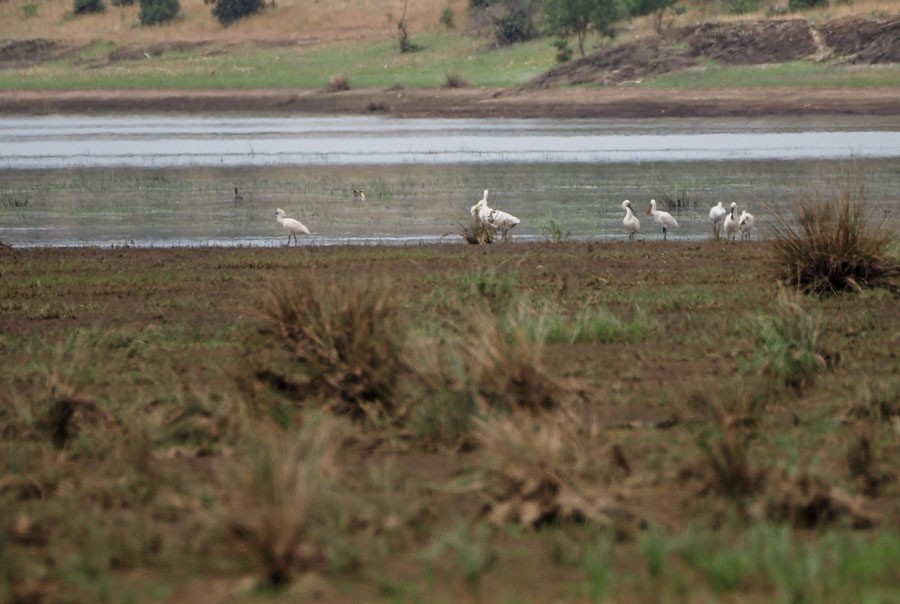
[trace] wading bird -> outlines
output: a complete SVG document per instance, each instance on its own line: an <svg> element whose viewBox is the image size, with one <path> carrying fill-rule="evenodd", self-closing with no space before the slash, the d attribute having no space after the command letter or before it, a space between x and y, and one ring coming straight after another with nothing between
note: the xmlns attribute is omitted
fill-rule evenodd
<svg viewBox="0 0 900 604"><path fill-rule="evenodd" d="M749 240L752 236L752 232L754 228L755 220L754 216L745 210L742 213L739 219L739 229L741 233L741 238Z"/></svg>
<svg viewBox="0 0 900 604"><path fill-rule="evenodd" d="M640 231L640 223L638 218L633 211L629 200L624 200L620 206L627 212L623 220L623 224L626 230L629 234L629 240L633 240L635 234Z"/></svg>
<svg viewBox="0 0 900 604"><path fill-rule="evenodd" d="M723 206L723 204L720 200L716 205L711 208L709 212L709 218L713 226L714 237L718 240L720 237L720 231L723 223L728 213Z"/></svg>
<svg viewBox="0 0 900 604"><path fill-rule="evenodd" d="M234 189L234 203L237 204L243 202L243 197L239 194L238 189L236 186Z"/></svg>
<svg viewBox="0 0 900 604"><path fill-rule="evenodd" d="M667 238L667 229L672 228L678 228L678 223L670 213L657 210L656 199L651 199L649 208L646 213L653 216L656 223L661 225L665 241Z"/></svg>
<svg viewBox="0 0 900 604"><path fill-rule="evenodd" d="M509 231L521 222L518 218L506 212L499 210L490 208L487 203L488 190L484 190L483 197L469 210L476 222L487 228L494 234L500 234L503 239L507 241Z"/></svg>
<svg viewBox="0 0 900 604"><path fill-rule="evenodd" d="M311 235L310 230L298 220L291 218L286 218L285 210L278 208L275 213L276 218L278 222L289 233L287 245L290 246L291 237L293 237L296 244L299 245L297 238L298 233L299 234Z"/></svg>
<svg viewBox="0 0 900 604"><path fill-rule="evenodd" d="M739 228L739 223L734 214L737 206L736 202L732 202L730 208L729 212L725 218L724 223L724 229L726 237L730 239L733 239L737 233Z"/></svg>

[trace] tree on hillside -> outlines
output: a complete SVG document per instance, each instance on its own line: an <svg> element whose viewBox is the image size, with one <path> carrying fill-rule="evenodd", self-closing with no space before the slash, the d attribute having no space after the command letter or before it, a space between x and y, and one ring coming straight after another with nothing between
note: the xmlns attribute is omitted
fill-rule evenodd
<svg viewBox="0 0 900 604"><path fill-rule="evenodd" d="M213 4L212 13L223 26L227 27L234 22L242 18L252 15L262 10L265 6L263 0L204 0L204 4Z"/></svg>
<svg viewBox="0 0 900 604"><path fill-rule="evenodd" d="M541 8L541 0L470 0L470 13L477 22L488 24L498 45L504 46L529 40L538 36L538 28L535 24L535 19Z"/></svg>
<svg viewBox="0 0 900 604"><path fill-rule="evenodd" d="M179 0L140 0L140 12L139 16L141 24L145 26L160 24L174 19L180 11L180 4Z"/></svg>
<svg viewBox="0 0 900 604"><path fill-rule="evenodd" d="M592 30L602 36L615 37L615 31L614 24L626 14L627 7L623 5L623 0L544 0L545 27L549 33L563 36L576 35L581 56L585 56L584 41L588 32Z"/></svg>
<svg viewBox="0 0 900 604"><path fill-rule="evenodd" d="M654 28L657 33L661 33L664 14L667 9L674 10L674 6L679 0L628 0L629 4L629 13L633 16L653 15Z"/></svg>

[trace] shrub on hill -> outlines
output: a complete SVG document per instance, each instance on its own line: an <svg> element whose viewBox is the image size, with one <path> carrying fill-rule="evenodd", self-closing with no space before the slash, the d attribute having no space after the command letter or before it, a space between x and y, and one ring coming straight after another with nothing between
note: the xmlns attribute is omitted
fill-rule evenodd
<svg viewBox="0 0 900 604"><path fill-rule="evenodd" d="M140 0L140 21L143 26L160 24L171 20L177 16L180 11L180 5L179 0Z"/></svg>
<svg viewBox="0 0 900 604"><path fill-rule="evenodd" d="M205 3L210 3L214 4L212 13L223 26L227 27L234 22L240 19L256 13L262 10L265 6L263 0L204 0Z"/></svg>
<svg viewBox="0 0 900 604"><path fill-rule="evenodd" d="M102 0L74 0L73 9L75 15L105 12L106 7Z"/></svg>

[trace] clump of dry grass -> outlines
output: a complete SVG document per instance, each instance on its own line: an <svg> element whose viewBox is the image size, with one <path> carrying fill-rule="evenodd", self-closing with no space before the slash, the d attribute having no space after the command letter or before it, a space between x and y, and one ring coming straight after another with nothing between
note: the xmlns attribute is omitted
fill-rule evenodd
<svg viewBox="0 0 900 604"><path fill-rule="evenodd" d="M301 279L291 285L273 285L263 308L269 332L287 353L290 361L287 366L260 367L256 375L294 398L323 397L334 412L356 419L385 417L397 418L403 414L402 406L391 396L402 367L405 330L401 318L401 308L396 293L386 281L368 276L359 279L316 281Z"/></svg>
<svg viewBox="0 0 900 604"><path fill-rule="evenodd" d="M510 415L493 415L480 422L476 437L484 449L487 467L486 490L488 502L486 511L489 521L499 524L514 522L530 528L548 521L589 521L605 526L623 528L634 520L633 515L608 489L610 460L609 447L581 433L574 419L563 414L549 414L535 415L515 413Z"/></svg>
<svg viewBox="0 0 900 604"><path fill-rule="evenodd" d="M543 362L543 338L529 339L529 332L522 323L524 318L521 312L517 314L510 313L503 322L492 314L477 308L469 307L466 311L468 315L467 337L462 342L466 355L472 362L470 373L476 388L475 397L480 409L541 411L558 408L572 391L568 384L559 379L546 368Z"/></svg>
<svg viewBox="0 0 900 604"><path fill-rule="evenodd" d="M476 245L489 244L493 243L494 237L493 230L481 222L475 221L471 226L460 226L460 235L470 244Z"/></svg>
<svg viewBox="0 0 900 604"><path fill-rule="evenodd" d="M826 295L885 286L898 292L897 284L892 282L900 273L897 263L891 260L886 253L888 247L895 238L895 234L886 228L884 223L877 225L868 219L865 209L865 186L843 185L834 197L826 197L817 191L798 200L795 210L795 222L776 214L774 251L775 261L780 269L782 281L805 292Z"/></svg>
<svg viewBox="0 0 900 604"><path fill-rule="evenodd" d="M351 89L349 78L342 74L337 74L330 77L328 86L326 88L326 92L339 92L346 91Z"/></svg>
<svg viewBox="0 0 900 604"><path fill-rule="evenodd" d="M316 533L317 519L323 518L341 474L337 457L346 433L337 419L306 414L304 424L297 432L285 431L268 424L258 424L247 430L246 454L236 470L234 499L228 502L224 521L228 534L239 547L258 567L264 584L274 587L284 586L300 573L321 568L327 563L327 541Z"/></svg>
<svg viewBox="0 0 900 604"><path fill-rule="evenodd" d="M446 73L443 85L444 88L464 88L470 85L469 83L464 77L457 73Z"/></svg>

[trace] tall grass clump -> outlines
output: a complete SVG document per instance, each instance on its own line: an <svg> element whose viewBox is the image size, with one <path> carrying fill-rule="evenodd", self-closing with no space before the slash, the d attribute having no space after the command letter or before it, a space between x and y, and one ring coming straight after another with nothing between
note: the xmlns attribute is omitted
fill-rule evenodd
<svg viewBox="0 0 900 604"><path fill-rule="evenodd" d="M289 356L290 363L286 366L261 367L256 374L296 397L318 396L327 400L332 411L357 419L396 418L402 411L392 396L397 378L402 368L405 331L401 318L400 302L388 282L372 277L357 279L316 281L301 279L291 285L274 285L262 308L267 332Z"/></svg>
<svg viewBox="0 0 900 604"><path fill-rule="evenodd" d="M821 295L832 295L847 291L859 291L866 288L885 287L898 291L897 284L892 282L900 273L897 262L891 260L886 253L896 235L882 223L878 226L868 219L865 209L865 186L845 184L840 187L836 196L828 198L817 192L803 197L795 204L794 221L776 214L774 251L776 264L780 267L781 279L787 284L806 292Z"/></svg>
<svg viewBox="0 0 900 604"><path fill-rule="evenodd" d="M827 368L827 364L820 350L820 320L817 314L810 312L803 308L797 295L783 289L779 294L771 311L757 316L755 320L756 348L753 364L758 372L774 381L774 385L781 387L792 387L798 389L810 384L816 376Z"/></svg>
<svg viewBox="0 0 900 604"><path fill-rule="evenodd" d="M246 452L235 472L234 498L227 502L224 521L227 534L237 546L239 553L247 557L258 569L262 583L269 587L283 587L300 573L321 569L328 560L328 539L318 530L327 523L323 520L341 474L337 458L342 442L342 425L335 419L307 412L300 430L283 430L270 424L258 424L247 430Z"/></svg>
<svg viewBox="0 0 900 604"><path fill-rule="evenodd" d="M535 416L518 413L507 415L493 415L480 422L476 435L485 455L485 496L488 502L486 512L490 521L497 524L516 523L530 528L548 522L573 521L589 521L603 527L613 527L631 516L604 488L608 482L608 455L604 455L604 442L583 435L577 421L564 414Z"/></svg>

